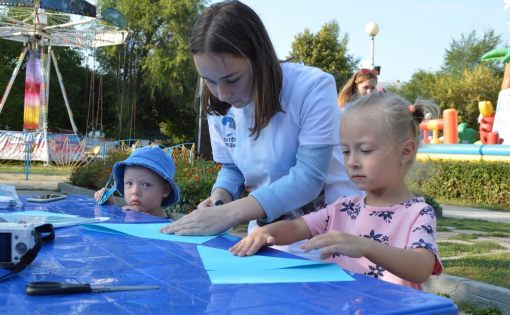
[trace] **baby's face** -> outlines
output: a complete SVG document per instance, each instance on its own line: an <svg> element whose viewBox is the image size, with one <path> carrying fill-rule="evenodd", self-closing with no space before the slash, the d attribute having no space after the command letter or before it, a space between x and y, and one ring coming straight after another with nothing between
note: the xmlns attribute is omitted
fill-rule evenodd
<svg viewBox="0 0 510 315"><path fill-rule="evenodd" d="M143 167L127 166L124 172L124 195L127 205L140 211L155 215L156 213L161 212L161 204L163 199L168 196L170 192L170 188L161 177L150 170Z"/></svg>

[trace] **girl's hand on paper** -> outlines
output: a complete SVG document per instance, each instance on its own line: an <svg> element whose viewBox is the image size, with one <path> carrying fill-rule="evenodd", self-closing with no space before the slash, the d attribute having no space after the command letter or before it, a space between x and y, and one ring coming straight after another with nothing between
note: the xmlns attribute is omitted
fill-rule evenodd
<svg viewBox="0 0 510 315"><path fill-rule="evenodd" d="M363 237L341 232L334 231L318 235L314 237L300 247L307 251L314 249L321 249L320 259L326 259L334 255L345 255L354 258L365 256L370 246L370 239Z"/></svg>
<svg viewBox="0 0 510 315"><path fill-rule="evenodd" d="M232 254L238 256L250 256L256 254L262 247L274 245L276 242L275 238L271 235L263 228L258 228L251 234L245 237L235 245L229 249Z"/></svg>

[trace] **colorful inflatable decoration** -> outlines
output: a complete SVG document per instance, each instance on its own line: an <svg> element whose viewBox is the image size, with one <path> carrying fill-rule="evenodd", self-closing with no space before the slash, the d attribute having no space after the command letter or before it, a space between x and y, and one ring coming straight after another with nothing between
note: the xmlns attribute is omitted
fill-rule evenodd
<svg viewBox="0 0 510 315"><path fill-rule="evenodd" d="M492 131L493 129L495 114L492 103L489 101L479 101L479 107L480 115L478 119L480 126L479 130L480 134L480 142L483 144L501 144L503 141L503 139L500 139L498 133Z"/></svg>
<svg viewBox="0 0 510 315"><path fill-rule="evenodd" d="M501 91L505 89L510 88L510 63L509 65L510 57L510 48L498 48L484 54L481 58L482 61L491 61L495 60L503 62L505 65L504 75L501 87Z"/></svg>
<svg viewBox="0 0 510 315"><path fill-rule="evenodd" d="M478 139L478 134L476 130L472 128L469 128L467 123L460 123L458 126L458 132L459 144L471 144L475 143Z"/></svg>
<svg viewBox="0 0 510 315"><path fill-rule="evenodd" d="M423 134L422 144L426 144L442 144L440 143L449 144L458 144L457 120L458 114L457 110L453 109L448 109L443 111L443 119L425 119L420 123L419 127ZM439 131L443 130L443 139L442 142L439 138ZM432 131L432 139L429 138L429 131Z"/></svg>
<svg viewBox="0 0 510 315"><path fill-rule="evenodd" d="M476 144L458 144L454 145L442 144L437 145L429 144L418 148L417 159L421 161L434 160L451 160L474 161L499 161L510 162L510 146L506 145Z"/></svg>

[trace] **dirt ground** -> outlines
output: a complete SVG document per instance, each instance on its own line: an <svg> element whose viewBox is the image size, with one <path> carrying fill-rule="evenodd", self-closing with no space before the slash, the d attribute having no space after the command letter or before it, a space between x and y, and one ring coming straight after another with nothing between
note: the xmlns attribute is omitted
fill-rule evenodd
<svg viewBox="0 0 510 315"><path fill-rule="evenodd" d="M0 183L10 185L14 185L17 190L49 190L54 191L58 190L58 183L68 181L68 176L64 175L57 175L35 174L29 174L28 177L24 174L16 173L2 173L0 168Z"/></svg>

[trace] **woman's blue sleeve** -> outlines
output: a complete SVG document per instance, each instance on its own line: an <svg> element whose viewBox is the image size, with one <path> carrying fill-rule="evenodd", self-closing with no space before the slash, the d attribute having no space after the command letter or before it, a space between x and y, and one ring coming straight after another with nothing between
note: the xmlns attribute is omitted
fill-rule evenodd
<svg viewBox="0 0 510 315"><path fill-rule="evenodd" d="M297 160L295 165L290 170L288 175L282 177L269 185L253 191L250 195L256 199L263 209L266 215L265 221L270 222L276 219L286 212L294 210L308 203L317 197L322 189L333 153L333 147L328 145L321 146L299 146L296 156Z"/></svg>
<svg viewBox="0 0 510 315"><path fill-rule="evenodd" d="M240 195L244 190L244 176L234 163L223 163L221 169L217 176L216 182L213 186L211 191L213 191L217 188L222 188L229 192L233 200L238 199Z"/></svg>

